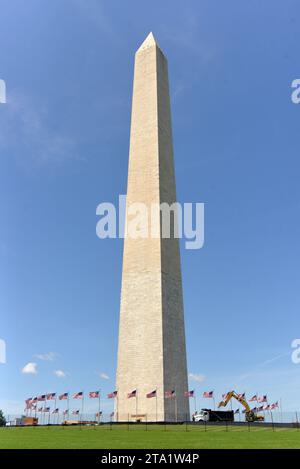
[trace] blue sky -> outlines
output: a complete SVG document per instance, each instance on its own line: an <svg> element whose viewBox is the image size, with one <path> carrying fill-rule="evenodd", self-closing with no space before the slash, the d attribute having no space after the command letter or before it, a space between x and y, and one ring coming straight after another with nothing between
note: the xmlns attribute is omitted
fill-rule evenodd
<svg viewBox="0 0 300 469"><path fill-rule="evenodd" d="M104 394L113 390L116 362L122 252L122 240L99 240L96 236L96 206L103 201L117 202L118 195L126 192L131 98L134 53L151 29L168 58L169 68L178 198L180 202L205 202L205 246L197 251L182 250L182 261L188 364L191 386L199 392L214 389L217 396L231 388L250 394L267 393L271 402L282 397L285 410L300 409L300 366L291 362L291 341L300 335L299 312L299 201L299 130L300 106L291 102L291 82L299 76L299 2L290 0L268 2L231 0L173 1L28 0L1 0L1 49L0 76L7 85L7 103L0 106L0 337L7 343L7 363L0 365L0 405L7 413L22 412L24 398L41 393L102 389ZM37 363L37 374L21 373L22 368L29 362ZM62 370L66 376L60 378L53 373ZM105 410L111 410L111 402L104 402Z"/></svg>

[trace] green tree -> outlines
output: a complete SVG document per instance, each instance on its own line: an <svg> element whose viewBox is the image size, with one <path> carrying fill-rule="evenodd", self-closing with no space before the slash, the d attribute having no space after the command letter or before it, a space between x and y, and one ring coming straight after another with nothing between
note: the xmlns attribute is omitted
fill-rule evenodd
<svg viewBox="0 0 300 469"><path fill-rule="evenodd" d="M3 426L7 425L6 424L6 420L4 416L3 412L0 408L0 427Z"/></svg>

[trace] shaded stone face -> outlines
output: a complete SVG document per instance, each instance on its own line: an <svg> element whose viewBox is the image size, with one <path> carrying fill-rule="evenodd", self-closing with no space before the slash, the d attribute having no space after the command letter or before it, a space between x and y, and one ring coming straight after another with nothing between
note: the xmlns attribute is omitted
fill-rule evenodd
<svg viewBox="0 0 300 469"><path fill-rule="evenodd" d="M118 398L116 402L115 414L118 421L131 420L184 420L189 414L189 401L183 394L188 389L181 275L179 245L178 239L157 237L135 238L125 237L124 244L117 377ZM151 204L172 203L176 201L176 193L174 168L167 61L151 32L136 53L134 75L127 196L127 207L134 203L142 203L149 206L149 214ZM165 399L165 391L176 390L176 398ZM137 389L136 397L127 399L127 394ZM156 398L146 398L146 394L156 390ZM157 220L161 219L157 207ZM131 218L127 213L127 224Z"/></svg>

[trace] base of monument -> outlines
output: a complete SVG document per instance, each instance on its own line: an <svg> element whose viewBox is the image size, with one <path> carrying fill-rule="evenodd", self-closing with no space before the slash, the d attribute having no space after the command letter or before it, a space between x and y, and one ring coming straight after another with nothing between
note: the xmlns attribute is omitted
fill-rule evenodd
<svg viewBox="0 0 300 469"><path fill-rule="evenodd" d="M115 418L112 422L113 423L128 424L144 423L149 424L180 424L187 422L185 421L190 421L189 415L185 418L176 418L171 416L170 418L165 418L162 416L155 416L144 414L129 414L128 413L127 418L117 418L117 415Z"/></svg>

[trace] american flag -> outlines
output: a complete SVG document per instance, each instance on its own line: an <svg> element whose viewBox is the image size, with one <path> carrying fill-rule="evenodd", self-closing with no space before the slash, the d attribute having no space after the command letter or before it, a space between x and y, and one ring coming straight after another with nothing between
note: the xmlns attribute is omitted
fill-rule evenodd
<svg viewBox="0 0 300 469"><path fill-rule="evenodd" d="M240 413L240 409L236 409L234 413L235 414L239 414Z"/></svg>
<svg viewBox="0 0 300 469"><path fill-rule="evenodd" d="M38 397L37 396L33 398L32 401L33 402L37 402L38 401Z"/></svg>
<svg viewBox="0 0 300 469"><path fill-rule="evenodd" d="M192 391L185 391L184 394L185 397L194 397L194 390L190 390Z"/></svg>
<svg viewBox="0 0 300 469"><path fill-rule="evenodd" d="M31 409L32 407L32 398L25 400L25 409Z"/></svg>
<svg viewBox="0 0 300 469"><path fill-rule="evenodd" d="M59 396L59 400L67 400L68 398L68 393L65 393Z"/></svg>
<svg viewBox="0 0 300 469"><path fill-rule="evenodd" d="M73 396L74 399L82 399L83 397L83 392L77 392L79 393L75 393Z"/></svg>
<svg viewBox="0 0 300 469"><path fill-rule="evenodd" d="M210 392L203 392L203 398L213 398L213 391L208 391Z"/></svg>
<svg viewBox="0 0 300 469"><path fill-rule="evenodd" d="M100 417L102 415L102 411L98 412L94 415L96 415L96 417Z"/></svg>
<svg viewBox="0 0 300 469"><path fill-rule="evenodd" d="M43 412L43 407L40 407L36 410L39 412Z"/></svg>
<svg viewBox="0 0 300 469"><path fill-rule="evenodd" d="M92 391L94 392L89 392L89 397L92 398L99 398L100 392L98 391Z"/></svg>
<svg viewBox="0 0 300 469"><path fill-rule="evenodd" d="M46 399L49 400L55 400L56 398L56 393L50 393L46 395Z"/></svg>
<svg viewBox="0 0 300 469"><path fill-rule="evenodd" d="M263 407L264 412L265 411L270 410L270 405L266 405L264 406Z"/></svg>
<svg viewBox="0 0 300 469"><path fill-rule="evenodd" d="M52 411L53 414L58 413L59 413L59 408L57 408Z"/></svg>
<svg viewBox="0 0 300 469"><path fill-rule="evenodd" d="M73 410L72 414L74 415L78 415L79 414L79 410Z"/></svg>
<svg viewBox="0 0 300 469"><path fill-rule="evenodd" d="M258 411L257 407L255 407L250 410L255 413Z"/></svg>
<svg viewBox="0 0 300 469"><path fill-rule="evenodd" d="M176 396L176 394L175 390L170 390L172 391L165 391L165 398L175 398Z"/></svg>
<svg viewBox="0 0 300 469"><path fill-rule="evenodd" d="M245 393L238 393L237 395L239 399L245 399Z"/></svg>
<svg viewBox="0 0 300 469"><path fill-rule="evenodd" d="M261 406L257 408L257 412L260 412L264 410L264 406Z"/></svg>
<svg viewBox="0 0 300 469"><path fill-rule="evenodd" d="M63 413L63 415L66 415L70 412L68 410L64 410Z"/></svg>
<svg viewBox="0 0 300 469"><path fill-rule="evenodd" d="M110 417L113 417L114 416L114 412L111 412Z"/></svg>
<svg viewBox="0 0 300 469"><path fill-rule="evenodd" d="M263 396L257 398L257 402L261 403L266 402L267 402L267 395L263 395Z"/></svg>
<svg viewBox="0 0 300 469"><path fill-rule="evenodd" d="M256 394L252 396L249 400L249 402L257 401L257 395Z"/></svg>
<svg viewBox="0 0 300 469"><path fill-rule="evenodd" d="M157 392L158 391L154 390L153 391L147 394L146 395L147 398L152 398L157 396Z"/></svg>
<svg viewBox="0 0 300 469"><path fill-rule="evenodd" d="M279 406L278 400L277 402L276 402L273 404L274 408L278 408Z"/></svg>
<svg viewBox="0 0 300 469"><path fill-rule="evenodd" d="M46 395L42 395L38 397L37 400L40 401L46 401Z"/></svg>
<svg viewBox="0 0 300 469"><path fill-rule="evenodd" d="M109 399L117 397L117 391L115 391L113 392L108 394L107 396Z"/></svg>
<svg viewBox="0 0 300 469"><path fill-rule="evenodd" d="M137 390L133 390L133 391L127 394L127 398L129 398L136 397L137 393Z"/></svg>
<svg viewBox="0 0 300 469"><path fill-rule="evenodd" d="M45 407L43 410L43 412L50 412L50 407Z"/></svg>
<svg viewBox="0 0 300 469"><path fill-rule="evenodd" d="M226 394L222 394L222 398L224 402L225 401L227 397L228 393L224 393Z"/></svg>

